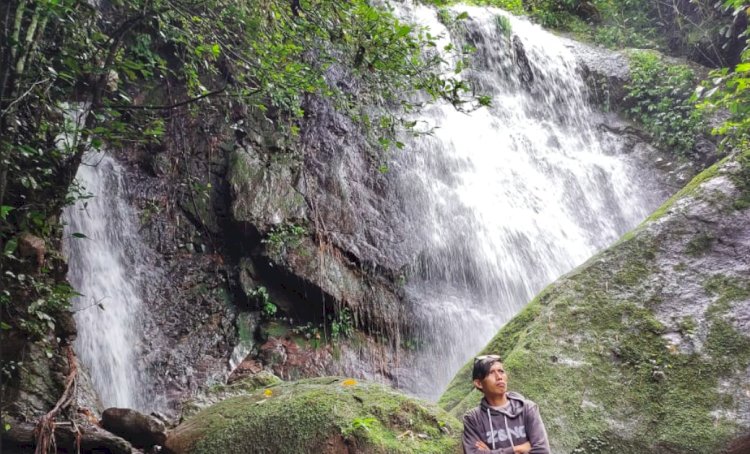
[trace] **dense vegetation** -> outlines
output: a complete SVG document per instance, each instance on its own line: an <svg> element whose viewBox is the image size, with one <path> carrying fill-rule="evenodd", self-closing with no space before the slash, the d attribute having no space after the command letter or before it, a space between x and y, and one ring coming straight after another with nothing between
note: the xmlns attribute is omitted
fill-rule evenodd
<svg viewBox="0 0 750 454"><path fill-rule="evenodd" d="M658 49L673 55L685 56L709 66L726 66L736 63L744 42L743 33L748 23L744 11L748 2L737 0L718 2L707 0L694 1L684 0L669 1L663 0L474 0L467 3L499 7L514 13L527 15L544 26L571 33L578 38L614 48L629 47ZM460 2L453 0L423 0L427 3L441 7Z"/></svg>

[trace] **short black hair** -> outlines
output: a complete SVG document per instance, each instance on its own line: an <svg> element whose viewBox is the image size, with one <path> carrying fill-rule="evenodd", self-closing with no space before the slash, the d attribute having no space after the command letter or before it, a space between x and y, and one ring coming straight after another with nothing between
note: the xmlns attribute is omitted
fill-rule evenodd
<svg viewBox="0 0 750 454"><path fill-rule="evenodd" d="M496 355L485 355L474 358L474 361L472 373L472 380L477 380L475 379L483 380L490 372L491 367L496 363L501 363L502 361L500 356Z"/></svg>

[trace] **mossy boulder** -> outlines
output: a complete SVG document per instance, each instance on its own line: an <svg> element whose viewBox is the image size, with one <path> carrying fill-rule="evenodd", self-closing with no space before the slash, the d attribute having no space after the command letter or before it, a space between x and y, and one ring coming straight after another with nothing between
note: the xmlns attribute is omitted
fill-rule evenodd
<svg viewBox="0 0 750 454"><path fill-rule="evenodd" d="M305 452L328 453L442 453L459 452L459 440L462 429L461 424L452 416L435 406L401 394L383 385L336 377L325 377L271 385L246 395L230 398L197 413L170 433L166 445L169 451L175 453L300 453Z"/></svg>
<svg viewBox="0 0 750 454"><path fill-rule="evenodd" d="M720 452L734 436L750 431L750 261L750 211L740 202L750 194L750 156L725 160L704 172L634 231L625 235L619 242L547 288L501 330L482 352L500 353L510 374L510 387L539 403L555 453L645 453L668 452L691 453ZM456 416L478 403L479 395L470 385L470 363L457 374L439 403Z"/></svg>
<svg viewBox="0 0 750 454"><path fill-rule="evenodd" d="M184 403L182 408L181 419L184 420L190 418L202 410L225 399L250 393L260 388L272 386L281 383L281 379L267 371L262 371L258 373L242 379L230 384L217 384L208 388L205 393L196 396Z"/></svg>

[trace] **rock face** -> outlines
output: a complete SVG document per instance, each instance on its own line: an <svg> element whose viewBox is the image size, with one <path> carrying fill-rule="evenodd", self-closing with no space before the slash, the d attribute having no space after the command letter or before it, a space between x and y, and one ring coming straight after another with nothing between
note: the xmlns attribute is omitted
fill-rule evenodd
<svg viewBox="0 0 750 454"><path fill-rule="evenodd" d="M248 452L278 453L303 452L328 453L442 453L459 452L460 423L450 415L434 406L398 393L382 385L335 377L327 377L268 386L253 393L228 399L202 411L184 422L169 434L165 450L174 454L189 453Z"/></svg>
<svg viewBox="0 0 750 454"><path fill-rule="evenodd" d="M498 333L483 352L500 353L510 374L511 387L540 404L554 452L648 453L665 452L700 453L721 451L734 438L750 430L750 218L750 152L738 159L726 160L704 171L639 227L623 237L621 241L548 287ZM470 365L464 366L439 402L456 416L477 403L480 395L470 386Z"/></svg>
<svg viewBox="0 0 750 454"><path fill-rule="evenodd" d="M163 422L152 416L143 414L131 409L123 408L108 408L102 414L101 424L103 428L131 442L132 445L139 448L149 448L155 445L163 445L166 438L166 428Z"/></svg>

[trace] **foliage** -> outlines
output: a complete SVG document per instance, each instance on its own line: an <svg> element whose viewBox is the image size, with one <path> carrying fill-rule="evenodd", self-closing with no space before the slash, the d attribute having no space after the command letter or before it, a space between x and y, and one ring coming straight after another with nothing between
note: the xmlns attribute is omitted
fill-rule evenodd
<svg viewBox="0 0 750 454"><path fill-rule="evenodd" d="M377 418L371 417L356 417L350 422L349 426L342 429L342 435L347 437L361 430L369 432L371 427L377 422Z"/></svg>
<svg viewBox="0 0 750 454"><path fill-rule="evenodd" d="M301 244L303 237L307 235L307 229L303 226L291 223L283 223L272 228L272 229L262 241L262 243L266 244L269 250L272 254L283 255L289 249L295 249Z"/></svg>
<svg viewBox="0 0 750 454"><path fill-rule="evenodd" d="M713 129L714 134L722 136L721 145L733 152L740 167L739 171L731 178L741 193L739 198L733 203L734 209L746 209L750 204L750 45L746 45L742 53L740 62L733 68L723 68L713 71L706 82L696 91L696 98L700 99L699 108L711 112L724 111L729 116L720 124ZM746 0L726 0L723 5L728 9L733 10L735 15L744 13L750 5ZM746 38L748 34L747 28L740 33L742 37Z"/></svg>
<svg viewBox="0 0 750 454"><path fill-rule="evenodd" d="M656 53L644 51L630 54L631 72L631 81L626 85L627 93L625 100L633 104L627 111L628 115L643 124L645 128L654 138L659 146L669 150L680 156L686 156L693 147L695 138L705 127L703 116L695 107L692 97L696 81L693 71L685 66L664 64Z"/></svg>
<svg viewBox="0 0 750 454"><path fill-rule="evenodd" d="M312 341L314 348L318 348L321 335L322 325L316 325L311 322L307 322L306 324L293 327L291 330L292 333L299 335L303 337L307 340Z"/></svg>
<svg viewBox="0 0 750 454"><path fill-rule="evenodd" d="M422 0L422 3L428 4L443 8L456 3L470 4L486 6L491 6L501 8L513 13L520 14L524 12L524 4L523 0L470 0L466 1L448 0Z"/></svg>
<svg viewBox="0 0 750 454"><path fill-rule="evenodd" d="M262 317L266 319L271 319L276 315L278 308L275 303L272 302L270 295L266 287L262 286L259 286L249 292L249 296L255 299L261 310Z"/></svg>
<svg viewBox="0 0 750 454"><path fill-rule="evenodd" d="M722 109L728 113L729 117L712 131L716 134L723 136L723 143L733 148L745 150L750 148L750 49L746 49L743 53L741 62L732 69L728 68L723 68L712 72L708 79L698 91L698 97L702 99L700 108L710 111L715 111Z"/></svg>
<svg viewBox="0 0 750 454"><path fill-rule="evenodd" d="M331 336L334 341L343 338L351 337L354 332L354 323L351 311L352 310L345 308L336 312L335 316L329 317L331 320Z"/></svg>
<svg viewBox="0 0 750 454"><path fill-rule="evenodd" d="M507 38L512 34L512 26L510 21L508 17L503 15L496 15L495 18L496 26L499 33Z"/></svg>

